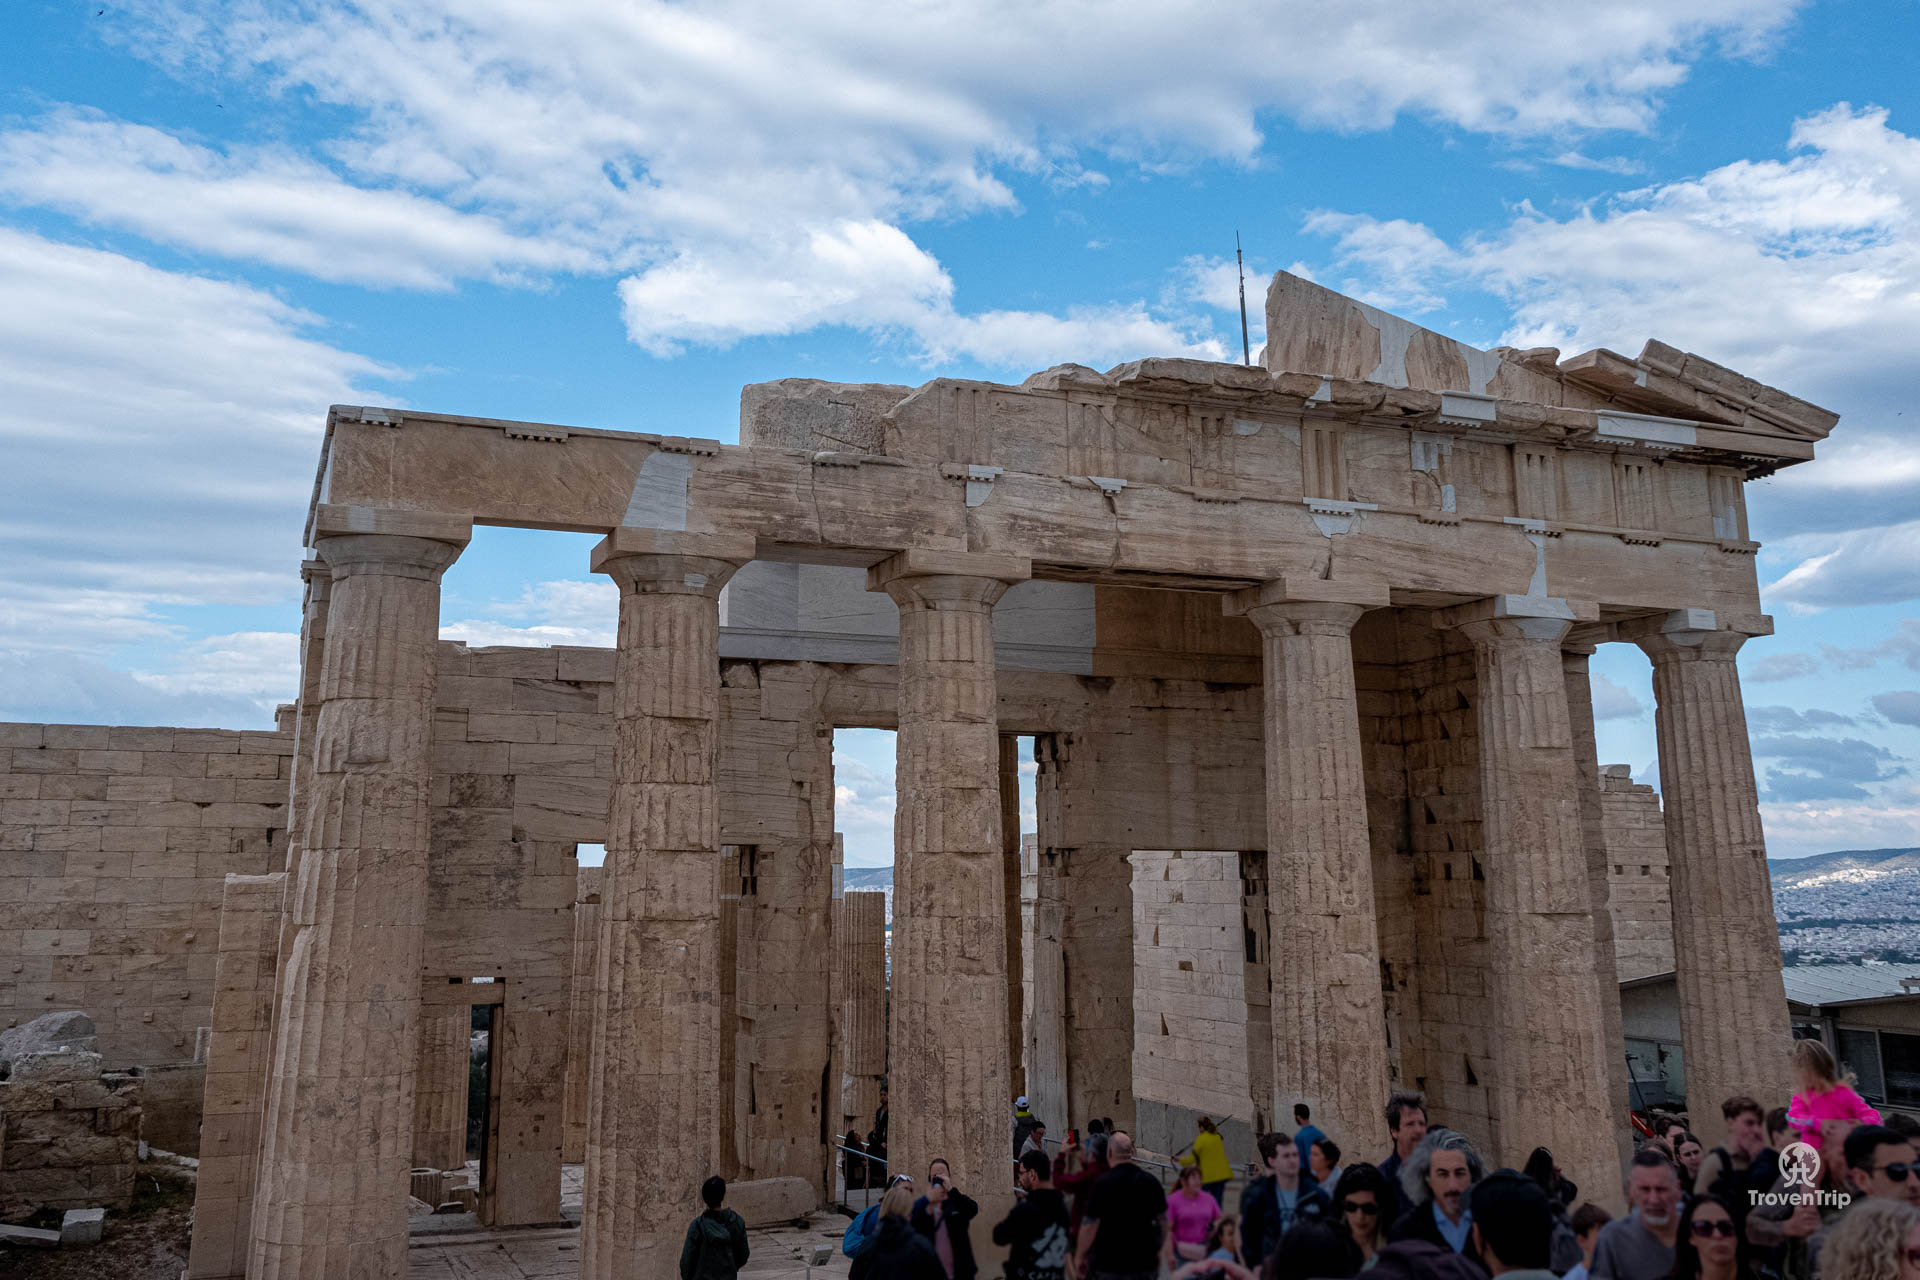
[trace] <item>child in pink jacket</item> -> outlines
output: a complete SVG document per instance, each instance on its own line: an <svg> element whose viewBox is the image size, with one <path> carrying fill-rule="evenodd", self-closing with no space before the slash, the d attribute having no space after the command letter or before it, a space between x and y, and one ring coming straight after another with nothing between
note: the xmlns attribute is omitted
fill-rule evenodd
<svg viewBox="0 0 1920 1280"><path fill-rule="evenodd" d="M1879 1124L1881 1114L1864 1101L1847 1082L1841 1081L1835 1059L1825 1045L1818 1040L1802 1039L1794 1042L1792 1061L1799 1090L1792 1098L1787 1118L1800 1140L1818 1148L1822 1147L1823 1122L1841 1120L1862 1124Z"/></svg>

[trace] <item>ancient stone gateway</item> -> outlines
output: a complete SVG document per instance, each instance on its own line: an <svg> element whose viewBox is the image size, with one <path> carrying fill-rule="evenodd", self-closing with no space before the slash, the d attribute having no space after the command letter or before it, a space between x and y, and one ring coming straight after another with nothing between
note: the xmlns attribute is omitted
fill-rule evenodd
<svg viewBox="0 0 1920 1280"><path fill-rule="evenodd" d="M1147 1121L1134 1063L1171 1061L1137 1022L1135 875L1197 875L1221 897L1209 937L1265 902L1243 971L1211 943L1208 964L1248 1010L1231 1053L1208 1056L1210 1099L1247 1098L1246 1131L1306 1100L1326 1130L1371 1148L1390 1082L1425 1088L1439 1117L1514 1164L1541 1143L1586 1187L1615 1185L1626 1094L1586 656L1600 643L1636 643L1653 661L1688 1075L1700 1097L1781 1094L1788 1027L1734 653L1764 633L1742 481L1811 457L1834 415L1658 342L1638 356L1476 350L1283 274L1269 293L1267 368L1149 359L1103 373L1062 365L1013 386L941 379L917 388L774 382L744 393L740 443L341 406L331 411L309 531L307 630L281 921L267 928L260 882L237 882L219 961L272 984L270 1025L233 1021L240 1062L211 1061L208 1076L258 1091L246 1255L253 1276L402 1276L410 1148L444 1130L418 1110L453 984L495 974L513 1097L501 1099L496 1221L551 1220L569 1108L586 1163L583 1275L668 1275L703 1170L828 1179L828 1135L843 1115L835 1017L831 730L896 727L899 755L890 1042L893 1162L913 1172L943 1154L992 1216L1009 1201L1006 1117L1015 1075L1067 1114ZM620 585L617 650L485 651L437 643L439 579L478 523L601 533L591 566ZM1003 801L1008 734L1036 736L1041 820L1027 946ZM601 838L609 858L591 898L571 875L570 842ZM1169 894L1151 909L1182 937L1194 905ZM597 950L577 958L573 920L597 929ZM725 958L750 935L757 964Z"/></svg>

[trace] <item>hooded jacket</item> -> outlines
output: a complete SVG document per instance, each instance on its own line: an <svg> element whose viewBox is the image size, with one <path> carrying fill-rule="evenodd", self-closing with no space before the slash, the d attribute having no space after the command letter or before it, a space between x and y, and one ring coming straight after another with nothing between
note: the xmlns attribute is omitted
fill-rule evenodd
<svg viewBox="0 0 1920 1280"><path fill-rule="evenodd" d="M680 1280L734 1280L750 1253L744 1220L730 1208L707 1209L689 1225L680 1261Z"/></svg>

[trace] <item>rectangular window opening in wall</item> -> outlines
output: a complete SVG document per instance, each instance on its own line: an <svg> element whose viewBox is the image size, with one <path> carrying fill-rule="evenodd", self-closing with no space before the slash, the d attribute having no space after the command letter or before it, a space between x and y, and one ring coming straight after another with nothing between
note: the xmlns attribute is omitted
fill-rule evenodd
<svg viewBox="0 0 1920 1280"><path fill-rule="evenodd" d="M599 843L580 843L575 845L575 855L578 867L599 867L604 865L606 857L606 845Z"/></svg>
<svg viewBox="0 0 1920 1280"><path fill-rule="evenodd" d="M1882 1031L1880 1035L1880 1053L1885 1101L1890 1105L1903 1108L1920 1107L1920 1035L1906 1034Z"/></svg>
<svg viewBox="0 0 1920 1280"><path fill-rule="evenodd" d="M1881 1055L1880 1034L1874 1031L1841 1028L1837 1032L1837 1055L1843 1070L1851 1071L1856 1079L1859 1092L1870 1102L1886 1102L1886 1088Z"/></svg>

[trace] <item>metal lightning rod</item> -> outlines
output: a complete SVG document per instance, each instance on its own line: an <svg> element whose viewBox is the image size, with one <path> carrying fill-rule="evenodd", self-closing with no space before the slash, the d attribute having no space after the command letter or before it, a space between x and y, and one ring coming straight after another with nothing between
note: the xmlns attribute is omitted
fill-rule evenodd
<svg viewBox="0 0 1920 1280"><path fill-rule="evenodd" d="M1244 274L1244 264L1239 233L1236 229L1236 259L1239 275L1239 299L1243 344L1243 362L1247 367L1251 365L1246 308Z"/></svg>

